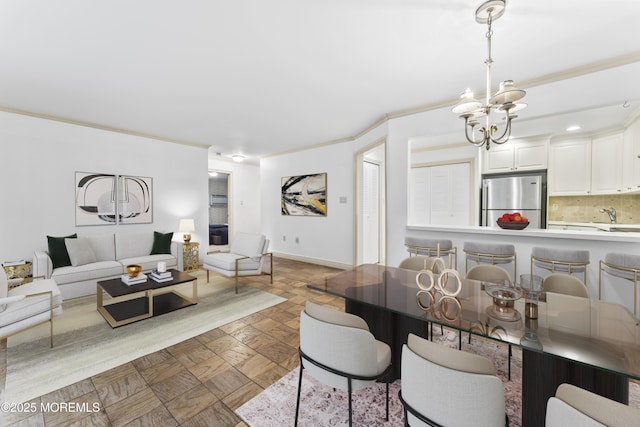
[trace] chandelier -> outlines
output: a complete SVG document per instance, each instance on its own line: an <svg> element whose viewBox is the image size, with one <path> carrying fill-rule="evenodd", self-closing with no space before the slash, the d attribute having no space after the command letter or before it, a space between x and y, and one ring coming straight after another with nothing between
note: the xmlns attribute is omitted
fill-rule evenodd
<svg viewBox="0 0 640 427"><path fill-rule="evenodd" d="M512 80L506 80L500 83L499 91L491 96L491 66L493 62L491 52L492 22L503 15L506 7L506 0L489 0L482 4L475 13L477 23L487 24L488 29L486 35L487 40L486 79L486 101L484 105L479 101L475 99L473 94L469 88L461 95L460 100L451 110L465 120L465 134L467 141L478 147L484 146L489 151L491 143L502 144L508 140L511 134L511 121L517 117L514 113L526 107L525 103L516 103L525 96L526 92L517 88ZM501 134L499 134L498 126L491 121L491 115L494 110L504 113L506 122ZM476 127L481 123L477 120L484 117L485 124L476 131Z"/></svg>

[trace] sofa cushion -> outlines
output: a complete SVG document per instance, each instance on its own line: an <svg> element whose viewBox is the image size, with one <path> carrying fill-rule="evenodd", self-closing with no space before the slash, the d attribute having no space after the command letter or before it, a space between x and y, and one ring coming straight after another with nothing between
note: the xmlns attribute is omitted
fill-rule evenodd
<svg viewBox="0 0 640 427"><path fill-rule="evenodd" d="M57 237L51 236L47 236L48 246L48 252L53 264L54 269L59 267L66 266L70 266L71 264L65 243L65 239L70 238L77 238L77 234L75 233L69 236Z"/></svg>
<svg viewBox="0 0 640 427"><path fill-rule="evenodd" d="M205 265L228 271L235 271L235 261L239 258L244 258L244 256L232 253L223 252L225 253L217 253L205 256ZM255 270L260 269L260 258L255 258L251 259L243 259L238 262L238 271Z"/></svg>
<svg viewBox="0 0 640 427"><path fill-rule="evenodd" d="M264 247L265 239L265 235L244 233L236 233L231 247L229 252L233 254L237 254L250 257L253 257L261 254Z"/></svg>
<svg viewBox="0 0 640 427"><path fill-rule="evenodd" d="M151 255L160 254L171 254L171 241L173 236L173 232L167 233L161 233L154 231L154 239L152 248L150 253Z"/></svg>
<svg viewBox="0 0 640 427"><path fill-rule="evenodd" d="M137 233L115 234L116 261L135 257L150 255L153 244L154 237L151 232L146 232L142 233Z"/></svg>
<svg viewBox="0 0 640 427"><path fill-rule="evenodd" d="M50 309L50 297L47 295L26 298L17 304L8 304L5 309L0 318L0 329L12 324L34 316L40 313L47 313ZM52 291L54 311L54 315L61 313L62 296L54 280L49 279L47 280L37 280L12 289L8 294L9 297L32 294L42 292Z"/></svg>
<svg viewBox="0 0 640 427"><path fill-rule="evenodd" d="M96 257L96 261L116 261L115 252L115 245L114 234L103 234L105 235L83 236L88 240L91 247Z"/></svg>
<svg viewBox="0 0 640 427"><path fill-rule="evenodd" d="M78 266L96 262L96 256L87 238L70 238L65 240L65 243L72 266Z"/></svg>
<svg viewBox="0 0 640 427"><path fill-rule="evenodd" d="M65 266L54 270L51 276L51 278L55 280L58 285L63 285L69 283L79 282L89 280L101 280L107 278L115 277L124 274L123 265L116 261L101 261L93 263L77 266Z"/></svg>
<svg viewBox="0 0 640 427"><path fill-rule="evenodd" d="M157 263L161 261L165 262L167 268L175 268L177 265L177 261L175 256L168 254L158 254L154 255L150 255L128 258L123 259L119 260L123 267L132 264L141 265L143 272L151 271L157 268Z"/></svg>

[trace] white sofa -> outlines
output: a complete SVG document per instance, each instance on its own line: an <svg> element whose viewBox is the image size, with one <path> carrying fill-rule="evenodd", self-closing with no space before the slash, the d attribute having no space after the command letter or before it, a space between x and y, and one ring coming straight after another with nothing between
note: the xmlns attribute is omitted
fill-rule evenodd
<svg viewBox="0 0 640 427"><path fill-rule="evenodd" d="M86 252L92 252L94 256L88 258L91 262L85 263L81 252L79 259L76 255L73 265L54 268L53 263L47 251L38 250L34 252L33 263L33 276L54 279L59 288L64 300L96 294L96 281L120 277L126 272L125 267L131 264L137 264L142 266L142 271L146 273L156 268L158 262L165 261L167 268L175 268L182 270L182 257L178 257L178 242L172 241L170 245L171 254L160 254L150 255L154 242L154 232L148 232L144 233L116 234L110 234L87 236L78 236L79 244L88 244L91 250Z"/></svg>

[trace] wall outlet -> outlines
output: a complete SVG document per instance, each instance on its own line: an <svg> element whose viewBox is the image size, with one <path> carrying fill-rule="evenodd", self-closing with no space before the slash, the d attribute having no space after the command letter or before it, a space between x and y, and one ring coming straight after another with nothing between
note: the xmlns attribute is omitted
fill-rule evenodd
<svg viewBox="0 0 640 427"><path fill-rule="evenodd" d="M286 241L286 237L284 234L282 237L283 242L284 241Z"/></svg>
<svg viewBox="0 0 640 427"><path fill-rule="evenodd" d="M296 237L295 239L295 243L298 244L299 242L299 237Z"/></svg>

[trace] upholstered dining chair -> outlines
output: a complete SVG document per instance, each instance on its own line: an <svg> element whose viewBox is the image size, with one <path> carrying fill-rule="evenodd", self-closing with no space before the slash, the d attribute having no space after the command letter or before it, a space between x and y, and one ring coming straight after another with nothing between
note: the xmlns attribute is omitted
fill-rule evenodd
<svg viewBox="0 0 640 427"><path fill-rule="evenodd" d="M553 273L543 278L542 288L544 292L549 292L580 297L589 298L588 290L585 284L581 280L574 276L566 273Z"/></svg>
<svg viewBox="0 0 640 427"><path fill-rule="evenodd" d="M0 267L0 340L36 326L49 322L50 326L50 346L53 347L53 317L62 314L62 297L56 282L52 279L37 280L9 289L9 282L4 269Z"/></svg>
<svg viewBox="0 0 640 427"><path fill-rule="evenodd" d="M348 391L349 426L352 426L352 392L366 387L389 374L391 370L391 348L386 344L376 340L369 330L367 323L361 317L320 306L308 301L300 317L300 370L296 408L295 423L297 427L303 374L305 369L316 379L331 387ZM386 421L389 417L389 385L387 381L386 386Z"/></svg>
<svg viewBox="0 0 640 427"><path fill-rule="evenodd" d="M640 425L640 410L609 399L599 395L570 384L564 383L556 389L556 395L550 398L547 402L545 422L546 427L600 427L604 426L615 427L631 427Z"/></svg>
<svg viewBox="0 0 640 427"><path fill-rule="evenodd" d="M479 264L472 267L468 272L466 276L467 279L489 282L505 285L509 285L513 282L508 271L499 266L490 264ZM510 343L508 346L508 379L511 380L511 369L512 347ZM471 342L471 333L469 333L469 345Z"/></svg>
<svg viewBox="0 0 640 427"><path fill-rule="evenodd" d="M401 389L399 396L404 408L406 426L446 426L450 427L463 426L504 426L507 421L505 410L505 401L502 381L497 377L495 368L491 360L481 356L452 349L443 345L434 343L409 333L408 339L402 350L401 379Z"/></svg>
<svg viewBox="0 0 640 427"><path fill-rule="evenodd" d="M437 262L438 258L418 255L403 259L398 266L399 268L416 271L427 270L431 270L435 273L440 273L446 266L443 259L442 263Z"/></svg>

